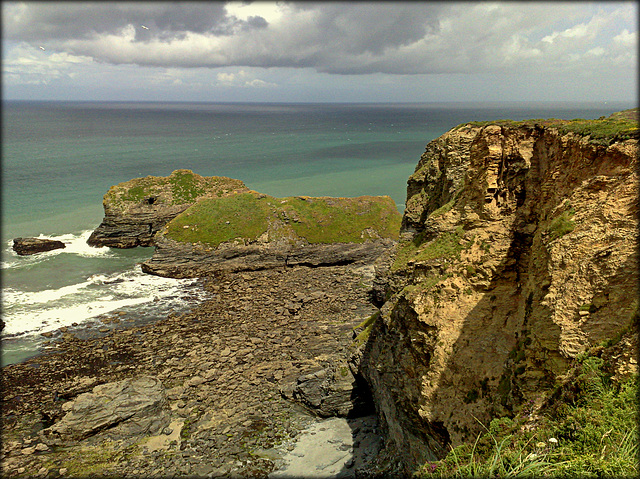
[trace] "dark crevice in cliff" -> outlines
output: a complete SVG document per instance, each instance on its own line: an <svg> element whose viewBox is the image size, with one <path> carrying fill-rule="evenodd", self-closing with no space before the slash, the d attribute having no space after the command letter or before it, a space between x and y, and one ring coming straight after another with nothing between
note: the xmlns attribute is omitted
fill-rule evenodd
<svg viewBox="0 0 640 479"><path fill-rule="evenodd" d="M299 266L303 267L316 268L325 267L340 266L344 266L352 264L356 261L352 260L342 260L334 262L329 263L325 263L297 262L290 262L289 256L285 261L285 266L290 268Z"/></svg>

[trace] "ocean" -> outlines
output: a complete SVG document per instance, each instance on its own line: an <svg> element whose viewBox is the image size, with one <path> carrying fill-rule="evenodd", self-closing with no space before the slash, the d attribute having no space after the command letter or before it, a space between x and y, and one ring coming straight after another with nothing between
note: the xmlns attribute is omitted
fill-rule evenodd
<svg viewBox="0 0 640 479"><path fill-rule="evenodd" d="M45 345L45 335L67 326L80 335L103 334L112 328L156 320L172 312L179 312L207 296L196 281L161 278L143 274L137 264L153 255L152 247L127 250L88 247L85 240L103 218L102 197L111 186L136 177L169 175L175 169L186 168L204 176L226 176L242 180L249 188L277 197L298 195L327 196L389 195L403 211L408 176L412 173L427 143L460 123L472 120L550 118L597 118L636 105L617 103L473 103L389 104L314 104L135 102L60 102L2 101L2 318L6 325L2 333L2 365L19 362L39 353ZM34 236L62 240L67 248L31 256L20 257L12 251L13 238Z"/></svg>

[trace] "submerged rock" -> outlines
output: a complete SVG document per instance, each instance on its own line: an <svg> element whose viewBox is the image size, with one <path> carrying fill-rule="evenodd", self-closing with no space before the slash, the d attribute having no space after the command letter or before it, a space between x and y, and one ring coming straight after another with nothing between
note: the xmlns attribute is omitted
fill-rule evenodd
<svg viewBox="0 0 640 479"><path fill-rule="evenodd" d="M30 255L53 250L65 248L65 244L61 241L41 238L24 238L20 237L13 240L13 250L19 255Z"/></svg>

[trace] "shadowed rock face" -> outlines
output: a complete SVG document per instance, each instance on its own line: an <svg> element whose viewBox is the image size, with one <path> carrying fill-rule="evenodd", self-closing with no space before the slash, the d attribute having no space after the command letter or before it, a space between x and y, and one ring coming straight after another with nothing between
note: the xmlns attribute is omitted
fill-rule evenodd
<svg viewBox="0 0 640 479"><path fill-rule="evenodd" d="M148 177L134 179L114 186L104 195L103 204L105 215L103 221L87 240L88 245L99 247L104 246L116 248L132 248L138 246L153 246L153 236L171 220L202 198L220 197L249 191L242 181L224 177L203 177L188 170L176 170L168 177Z"/></svg>
<svg viewBox="0 0 640 479"><path fill-rule="evenodd" d="M387 299L364 350L361 368L370 386L392 452L410 469L446 454L449 444L455 446L472 440L493 417L512 416L529 400L539 405L545 393L552 390L578 354L628 330L637 307L638 260L637 255L638 140L630 139L599 145L584 137L537 125L506 126L489 124L484 126L462 125L430 143L409 180L405 214L394 265L383 282Z"/></svg>
<svg viewBox="0 0 640 479"><path fill-rule="evenodd" d="M13 250L19 255L30 255L53 250L65 248L65 244L61 241L37 238L15 238L13 241Z"/></svg>

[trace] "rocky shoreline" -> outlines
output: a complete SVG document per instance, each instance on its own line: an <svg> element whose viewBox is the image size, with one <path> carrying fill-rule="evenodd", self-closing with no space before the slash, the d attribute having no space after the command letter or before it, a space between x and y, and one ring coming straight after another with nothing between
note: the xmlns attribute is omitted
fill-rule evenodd
<svg viewBox="0 0 640 479"><path fill-rule="evenodd" d="M112 331L105 336L82 340L67 332L54 344L55 352L4 367L2 472L4 477L44 477L102 475L125 477L224 476L265 477L287 464L284 455L295 449L295 437L324 416L368 416L374 409L365 391L360 395L355 337L366 320L379 311L371 301L374 264L361 264L313 268L304 266L237 273L220 273L206 278L205 285L212 296L188 313L173 315L152 324ZM163 386L168 425L156 434L128 437L109 437L109 428L79 440L51 441L51 426L59 422L80 394L91 392L96 386L145 376L157 379ZM358 455L359 442L380 445L380 437L376 440L344 442L340 477L355 476L356 471L366 469L376 454ZM364 433L377 431L372 424Z"/></svg>

